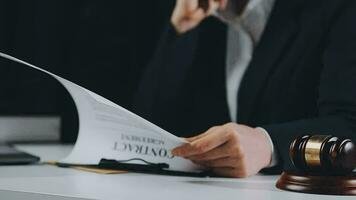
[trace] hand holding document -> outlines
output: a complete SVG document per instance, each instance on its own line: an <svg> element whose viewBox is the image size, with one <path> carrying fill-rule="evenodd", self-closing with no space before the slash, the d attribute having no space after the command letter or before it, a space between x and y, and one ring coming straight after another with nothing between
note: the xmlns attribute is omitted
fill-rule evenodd
<svg viewBox="0 0 356 200"><path fill-rule="evenodd" d="M68 91L73 98L78 111L79 123L79 131L78 138L73 150L68 157L59 162L63 164L82 165L98 165L102 159L120 161L126 161L133 164L162 163L167 164L167 170L190 172L198 172L202 170L199 166L194 164L190 161L182 158L176 157L171 154L172 149L187 142L183 139L175 136L144 119L110 101L76 84L47 71L16 58L0 52L1 59L8 59L47 74L51 76L61 83Z"/></svg>

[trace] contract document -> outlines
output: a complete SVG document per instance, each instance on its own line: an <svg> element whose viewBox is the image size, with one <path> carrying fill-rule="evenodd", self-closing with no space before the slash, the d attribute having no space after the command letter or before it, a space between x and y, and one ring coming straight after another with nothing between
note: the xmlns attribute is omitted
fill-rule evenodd
<svg viewBox="0 0 356 200"><path fill-rule="evenodd" d="M122 161L126 161L133 164L162 163L167 163L167 170L190 172L198 172L202 170L199 166L186 159L176 157L171 154L172 149L187 142L184 139L177 137L148 121L116 104L109 100L72 82L31 64L6 54L0 52L0 59L7 59L51 76L62 84L70 94L74 101L78 111L79 123L79 131L77 141L71 153L59 163L78 165L97 165L103 159Z"/></svg>

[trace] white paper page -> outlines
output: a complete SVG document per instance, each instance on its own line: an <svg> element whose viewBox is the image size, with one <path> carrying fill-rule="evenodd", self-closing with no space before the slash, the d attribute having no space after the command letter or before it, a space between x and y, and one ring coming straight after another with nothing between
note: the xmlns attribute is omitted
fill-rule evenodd
<svg viewBox="0 0 356 200"><path fill-rule="evenodd" d="M98 164L101 158L119 160L126 160L134 158L140 158L149 162L156 163L168 163L170 170L187 171L199 171L201 168L188 160L171 156L171 149L185 143L183 139L173 135L144 119L112 102L78 85L40 68L18 59L0 52L1 57L20 63L50 75L60 82L70 93L77 107L79 119L79 129L78 138L73 150L69 156L60 162L74 164ZM139 161L133 161L136 163L142 163Z"/></svg>

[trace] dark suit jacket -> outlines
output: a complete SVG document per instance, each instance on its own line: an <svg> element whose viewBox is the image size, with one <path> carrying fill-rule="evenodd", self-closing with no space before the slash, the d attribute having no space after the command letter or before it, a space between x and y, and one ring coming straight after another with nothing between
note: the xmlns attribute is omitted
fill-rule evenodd
<svg viewBox="0 0 356 200"><path fill-rule="evenodd" d="M260 126L266 129L270 135L280 157L280 167L290 168L288 149L291 141L300 134L328 134L351 137L355 140L356 130L356 0L316 0L312 1L294 0L277 0L264 33L254 52L253 57L248 69L243 78L239 92L238 107L238 123L254 126ZM143 75L141 85L136 97L135 111L166 129L180 136L189 136L198 134L212 126L230 122L226 100L225 69L226 26L213 19L209 19L195 29L181 36L176 35L172 27L165 32L155 56Z"/></svg>

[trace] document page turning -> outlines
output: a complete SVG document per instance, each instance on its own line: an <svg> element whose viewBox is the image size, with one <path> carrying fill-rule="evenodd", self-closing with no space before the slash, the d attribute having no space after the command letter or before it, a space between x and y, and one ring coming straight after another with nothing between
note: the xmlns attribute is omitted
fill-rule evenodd
<svg viewBox="0 0 356 200"><path fill-rule="evenodd" d="M118 105L103 97L59 76L21 60L6 54L0 52L0 57L13 61L42 72L51 76L61 83L68 91L72 97L78 110L79 124L79 129L78 138L73 150L68 157L60 161L61 163L87 165L98 165L101 159L120 160L126 160L135 159L129 162L137 164L143 164L141 160L153 163L167 163L169 166L168 170L192 172L197 172L202 169L190 161L182 158L172 156L171 149L187 142L184 139L177 137L148 121Z"/></svg>

